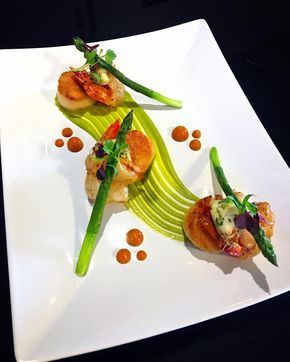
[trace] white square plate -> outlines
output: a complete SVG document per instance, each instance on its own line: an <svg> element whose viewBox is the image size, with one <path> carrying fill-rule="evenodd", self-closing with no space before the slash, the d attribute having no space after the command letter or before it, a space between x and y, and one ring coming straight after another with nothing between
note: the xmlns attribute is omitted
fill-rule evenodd
<svg viewBox="0 0 290 362"><path fill-rule="evenodd" d="M171 155L176 170L187 187L200 197L212 193L212 182L208 158L209 148L214 145L219 149L222 164L231 183L237 190L256 194L256 199L269 201L276 215L276 225L273 240L280 268L273 267L261 254L249 261L239 261L228 256L208 254L180 242L168 239L154 232L122 206L111 205L106 208L103 231L92 261L90 272L82 280L74 274L75 261L91 210L83 186L85 175L84 158L94 142L90 136L70 123L54 104L58 76L70 66L81 65L84 57L71 46L65 47L0 51L1 72L0 95L1 123L1 146L8 255L15 350L18 361L50 360L97 350L152 336L189 325L245 307L289 290L290 282L290 250L289 235L290 183L289 170L251 107L228 66L206 22L199 20L156 32L103 42L104 49L113 48L118 55L116 66L130 77L166 95L183 100L184 106L181 110L164 109L142 95L129 91L145 109L158 127ZM134 260L125 266L116 262L114 256L117 249L125 246L125 233L132 227L140 228L145 234L144 248L149 258L143 263ZM202 131L202 151L192 152L185 143L175 143L170 136L171 129L178 124ZM70 126L85 142L85 149L78 154L71 154L65 148L57 149L53 144L64 126Z"/></svg>

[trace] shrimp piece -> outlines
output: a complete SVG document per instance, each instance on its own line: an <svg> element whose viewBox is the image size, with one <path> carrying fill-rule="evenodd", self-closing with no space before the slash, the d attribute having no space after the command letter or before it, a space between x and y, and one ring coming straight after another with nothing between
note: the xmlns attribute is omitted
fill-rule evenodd
<svg viewBox="0 0 290 362"><path fill-rule="evenodd" d="M126 137L126 142L128 145L128 152L123 155L121 154L116 167L117 167L118 172L112 183L109 193L108 202L124 202L128 200L128 185L134 183L143 178L145 173L149 167L154 157L154 147L150 139L140 131L134 130L128 133ZM100 142L93 147L85 162L86 166L87 174L85 182L85 188L88 198L95 201L100 182L96 176L97 171L102 165L102 163L98 162L95 156L95 153L99 146L104 140L108 140L107 136L110 134L113 137L115 126L117 126L116 121L115 124L111 125L104 134ZM105 164L103 166L105 169Z"/></svg>
<svg viewBox="0 0 290 362"><path fill-rule="evenodd" d="M125 89L122 83L111 74L112 73L107 72L109 80L108 84L104 86L96 84L91 78L89 74L85 70L80 72L75 72L75 76L79 84L90 98L105 104L109 106L113 106L114 107L121 103L124 97L125 93Z"/></svg>
<svg viewBox="0 0 290 362"><path fill-rule="evenodd" d="M75 110L88 107L95 103L95 100L89 97L86 93L81 87L77 81L75 77L75 73L71 71L62 73L58 81L58 89L57 96L60 104L63 107L70 110Z"/></svg>

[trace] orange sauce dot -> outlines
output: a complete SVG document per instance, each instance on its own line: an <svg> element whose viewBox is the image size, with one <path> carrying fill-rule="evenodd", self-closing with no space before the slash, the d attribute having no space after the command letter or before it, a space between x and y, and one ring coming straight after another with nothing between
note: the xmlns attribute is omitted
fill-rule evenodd
<svg viewBox="0 0 290 362"><path fill-rule="evenodd" d="M189 145L190 148L195 151L200 150L201 146L201 142L197 139L195 139L191 141Z"/></svg>
<svg viewBox="0 0 290 362"><path fill-rule="evenodd" d="M84 145L81 139L77 137L72 137L68 140L67 144L68 150L72 152L77 152L81 151Z"/></svg>
<svg viewBox="0 0 290 362"><path fill-rule="evenodd" d="M73 133L72 129L68 127L66 129L65 127L62 131L62 135L65 137L71 137Z"/></svg>
<svg viewBox="0 0 290 362"><path fill-rule="evenodd" d="M200 130L195 130L192 132L192 136L195 138L200 138L201 137L201 133Z"/></svg>
<svg viewBox="0 0 290 362"><path fill-rule="evenodd" d="M141 250L137 252L137 259L141 261L145 260L147 257L147 253L143 250Z"/></svg>
<svg viewBox="0 0 290 362"><path fill-rule="evenodd" d="M64 145L64 141L61 139L57 139L55 142L55 146L58 147L63 147Z"/></svg>
<svg viewBox="0 0 290 362"><path fill-rule="evenodd" d="M136 229L132 229L128 231L126 235L126 240L129 245L134 246L138 246L142 243L144 238L143 234L140 230Z"/></svg>
<svg viewBox="0 0 290 362"><path fill-rule="evenodd" d="M188 139L189 133L186 127L182 126L178 126L174 128L171 134L171 135L174 140L178 142L182 142Z"/></svg>
<svg viewBox="0 0 290 362"><path fill-rule="evenodd" d="M130 262L131 258L131 252L127 249L121 249L117 252L116 257L117 261L122 264L126 264L126 263Z"/></svg>

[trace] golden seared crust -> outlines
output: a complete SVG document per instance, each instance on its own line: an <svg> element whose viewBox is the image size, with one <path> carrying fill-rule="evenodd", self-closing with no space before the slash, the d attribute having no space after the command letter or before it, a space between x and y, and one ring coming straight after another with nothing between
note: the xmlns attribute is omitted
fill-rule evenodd
<svg viewBox="0 0 290 362"><path fill-rule="evenodd" d="M64 72L60 77L58 83L58 90L57 94L58 100L62 107L71 110L75 110L88 107L94 104L95 100L91 99L84 91L80 86L77 81L73 72Z"/></svg>
<svg viewBox="0 0 290 362"><path fill-rule="evenodd" d="M210 203L212 198L213 197L209 196L205 198L200 200L193 205L187 212L185 216L183 225L185 234L193 244L197 247L201 249L209 252L218 253L222 251L223 246L224 242L217 231L211 217L210 210Z"/></svg>
<svg viewBox="0 0 290 362"><path fill-rule="evenodd" d="M58 81L58 92L62 95L69 99L69 100L78 101L88 97L84 90L81 87L78 83L76 79L75 80L74 72L70 71L69 71L62 73Z"/></svg>
<svg viewBox="0 0 290 362"><path fill-rule="evenodd" d="M145 173L152 161L154 157L154 146L151 140L144 134L137 130L133 130L127 134L126 138L126 142L128 145L132 162L135 167L140 170L140 173Z"/></svg>

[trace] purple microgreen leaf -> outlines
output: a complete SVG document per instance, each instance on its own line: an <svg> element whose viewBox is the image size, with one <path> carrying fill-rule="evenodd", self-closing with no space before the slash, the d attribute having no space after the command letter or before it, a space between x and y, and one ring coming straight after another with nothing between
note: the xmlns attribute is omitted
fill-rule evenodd
<svg viewBox="0 0 290 362"><path fill-rule="evenodd" d="M104 180L106 176L105 170L102 165L98 170L96 176L100 181Z"/></svg>
<svg viewBox="0 0 290 362"><path fill-rule="evenodd" d="M259 229L259 215L257 214L253 216L252 216L250 212L246 211L246 212L237 216L236 217L234 220L235 226L239 229L246 229L252 233L252 234L257 232Z"/></svg>

